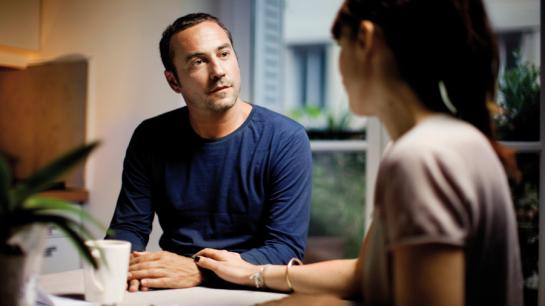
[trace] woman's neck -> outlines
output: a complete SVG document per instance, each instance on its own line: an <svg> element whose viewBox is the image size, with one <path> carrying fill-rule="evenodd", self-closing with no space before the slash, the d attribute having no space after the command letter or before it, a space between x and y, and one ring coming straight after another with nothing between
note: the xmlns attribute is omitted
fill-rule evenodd
<svg viewBox="0 0 545 306"><path fill-rule="evenodd" d="M391 139L395 141L398 139L424 119L433 114L434 113L426 108L416 94L406 83L399 82L393 86L389 86L388 90L384 90L385 94L383 98L383 102L377 111L377 115L384 125L388 132Z"/></svg>

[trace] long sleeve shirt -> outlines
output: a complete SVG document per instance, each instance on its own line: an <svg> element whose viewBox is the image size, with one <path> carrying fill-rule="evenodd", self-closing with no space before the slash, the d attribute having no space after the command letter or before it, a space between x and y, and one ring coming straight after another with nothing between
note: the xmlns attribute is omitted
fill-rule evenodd
<svg viewBox="0 0 545 306"><path fill-rule="evenodd" d="M224 138L211 140L201 138L191 129L186 106L144 121L136 128L126 153L122 178L122 186L110 228L114 232L108 237L131 241L133 250L144 250L147 244L155 212L163 231L159 243L162 249L182 255L189 256L204 248L224 249L240 253L243 259L254 264L283 264L293 257L303 258L309 221L311 189L312 158L308 138L303 127L290 119L259 106L253 105L252 111L242 126Z"/></svg>

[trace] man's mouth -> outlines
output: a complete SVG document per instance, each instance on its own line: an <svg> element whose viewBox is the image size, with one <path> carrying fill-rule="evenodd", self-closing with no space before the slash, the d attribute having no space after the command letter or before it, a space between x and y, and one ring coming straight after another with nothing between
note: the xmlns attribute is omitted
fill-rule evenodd
<svg viewBox="0 0 545 306"><path fill-rule="evenodd" d="M213 94L211 93L215 93L231 87L232 86L228 86L224 85L226 86L220 86L214 87L211 91L210 89L209 93Z"/></svg>

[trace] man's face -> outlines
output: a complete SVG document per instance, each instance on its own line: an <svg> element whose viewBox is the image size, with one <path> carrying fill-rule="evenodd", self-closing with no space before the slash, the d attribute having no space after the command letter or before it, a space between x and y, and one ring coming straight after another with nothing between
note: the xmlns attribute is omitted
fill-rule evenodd
<svg viewBox="0 0 545 306"><path fill-rule="evenodd" d="M232 107L238 99L240 88L240 71L235 53L226 32L216 22L206 21L176 33L170 41L174 56L173 61L178 78L179 91L183 96L188 106L205 111L222 112Z"/></svg>

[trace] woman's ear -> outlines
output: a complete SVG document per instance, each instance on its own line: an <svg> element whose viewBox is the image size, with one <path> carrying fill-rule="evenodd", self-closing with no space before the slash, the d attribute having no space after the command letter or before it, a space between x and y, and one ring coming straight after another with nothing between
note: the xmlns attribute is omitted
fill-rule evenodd
<svg viewBox="0 0 545 306"><path fill-rule="evenodd" d="M166 79L171 89L177 93L181 93L181 87L176 77L173 72L166 70L165 69L164 74Z"/></svg>
<svg viewBox="0 0 545 306"><path fill-rule="evenodd" d="M358 46L364 50L370 51L374 46L374 40L377 33L376 32L376 27L374 23L368 20L362 20L360 23L358 32L357 39Z"/></svg>

